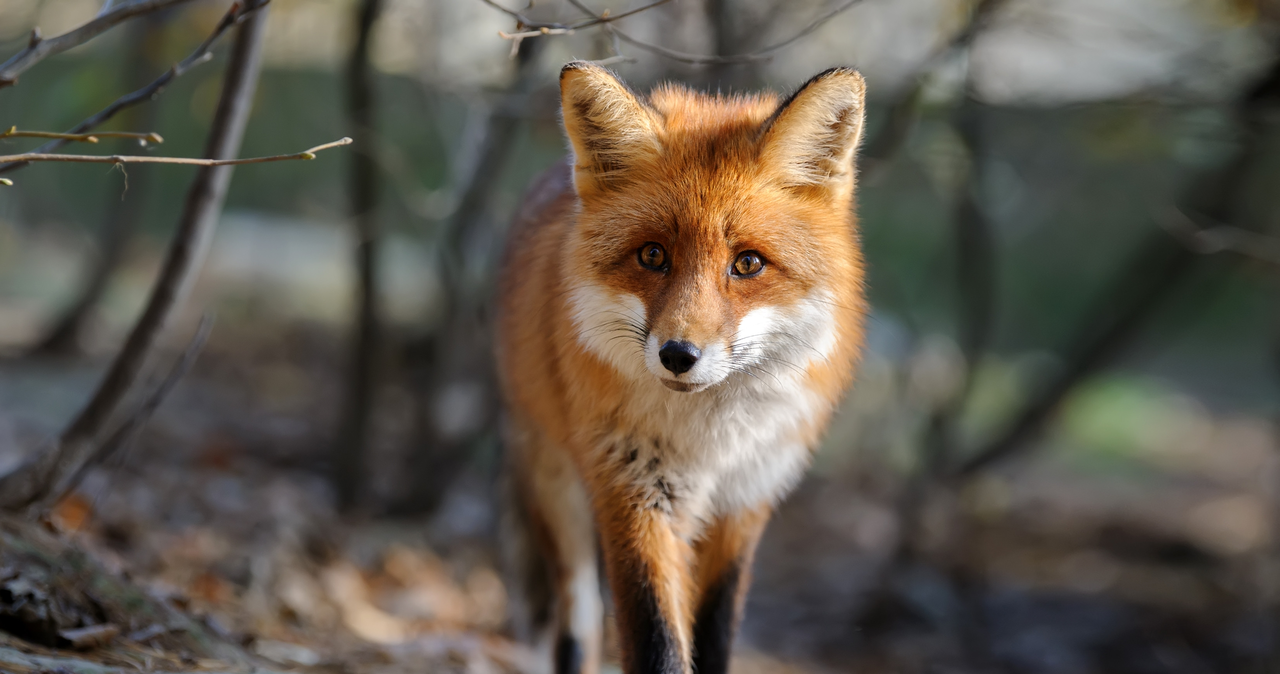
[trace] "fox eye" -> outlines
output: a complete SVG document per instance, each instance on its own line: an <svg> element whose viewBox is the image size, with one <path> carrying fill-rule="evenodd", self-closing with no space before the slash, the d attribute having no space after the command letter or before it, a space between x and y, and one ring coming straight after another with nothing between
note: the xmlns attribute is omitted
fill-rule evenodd
<svg viewBox="0 0 1280 674"><path fill-rule="evenodd" d="M733 274L742 277L749 277L757 275L763 270L764 264L763 259L759 253L755 251L747 251L738 255L733 265Z"/></svg>
<svg viewBox="0 0 1280 674"><path fill-rule="evenodd" d="M652 242L648 242L641 246L638 252L638 258L641 265L647 268L655 270L661 270L665 268L666 264L666 253L664 248L659 244Z"/></svg>

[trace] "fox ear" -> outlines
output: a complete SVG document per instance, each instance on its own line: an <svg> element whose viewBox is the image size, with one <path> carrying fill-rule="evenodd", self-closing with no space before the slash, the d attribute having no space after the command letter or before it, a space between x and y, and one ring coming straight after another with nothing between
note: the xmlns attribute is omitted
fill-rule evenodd
<svg viewBox="0 0 1280 674"><path fill-rule="evenodd" d="M847 68L834 68L816 76L804 84L791 98L784 102L764 125L762 154L765 164L774 170L783 184L788 187L810 190L830 198L848 197L852 194L854 179L853 157L862 135L864 123L865 81L857 71Z"/></svg>
<svg viewBox="0 0 1280 674"><path fill-rule="evenodd" d="M606 69L590 63L575 61L563 66L560 77L563 123L573 151L575 186L580 196L606 190L625 181L629 170L657 157L660 151L661 118Z"/></svg>

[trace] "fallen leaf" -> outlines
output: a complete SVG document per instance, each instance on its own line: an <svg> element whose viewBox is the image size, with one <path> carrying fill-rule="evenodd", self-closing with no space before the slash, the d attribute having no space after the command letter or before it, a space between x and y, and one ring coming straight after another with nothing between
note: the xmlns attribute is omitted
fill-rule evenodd
<svg viewBox="0 0 1280 674"><path fill-rule="evenodd" d="M60 531L67 533L74 533L84 528L92 514L92 505L84 496L77 492L73 492L62 499L57 503L50 514L50 521Z"/></svg>
<svg viewBox="0 0 1280 674"><path fill-rule="evenodd" d="M109 623L102 624L73 629L59 630L58 635L66 644L77 650L88 650L107 645L119 634L119 627Z"/></svg>

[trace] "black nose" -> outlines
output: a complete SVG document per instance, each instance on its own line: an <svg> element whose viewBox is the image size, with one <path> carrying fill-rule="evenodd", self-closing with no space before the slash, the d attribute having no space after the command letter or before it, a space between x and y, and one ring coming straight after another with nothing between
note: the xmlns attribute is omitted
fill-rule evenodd
<svg viewBox="0 0 1280 674"><path fill-rule="evenodd" d="M659 359L663 366L672 373L679 375L689 371L697 362L701 354L699 349L689 342L671 340L666 342L659 351Z"/></svg>

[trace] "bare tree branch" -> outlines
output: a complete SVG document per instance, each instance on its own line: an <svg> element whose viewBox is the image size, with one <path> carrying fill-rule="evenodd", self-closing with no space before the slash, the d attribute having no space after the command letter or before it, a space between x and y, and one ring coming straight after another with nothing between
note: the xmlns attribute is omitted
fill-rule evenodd
<svg viewBox="0 0 1280 674"><path fill-rule="evenodd" d="M98 143L101 138L121 138L138 140L143 145L150 143L159 144L163 143L163 138L155 132L144 133L130 132L100 132L96 134L64 133L40 131L21 131L15 125L0 135L0 139L11 138L47 138L58 139L73 142L84 142L94 144Z"/></svg>
<svg viewBox="0 0 1280 674"><path fill-rule="evenodd" d="M914 124L925 83L930 75L943 63L955 55L968 49L976 38L989 24L996 11L1006 0L980 0L970 12L968 22L944 44L921 63L910 83L895 99L888 111L887 118L875 136L870 139L859 156L859 168L864 180L884 166L906 141Z"/></svg>
<svg viewBox="0 0 1280 674"><path fill-rule="evenodd" d="M816 31L832 19L859 4L864 0L845 0L844 2L815 19L797 33L782 41L747 54L717 56L687 53L663 47L637 39L621 31L617 31L620 39L633 46L662 56L669 59L696 65L729 64L736 64L767 60L775 53L791 45ZM570 0L576 5L581 5L575 0Z"/></svg>
<svg viewBox="0 0 1280 674"><path fill-rule="evenodd" d="M242 21L249 15L267 5L271 0L261 0L257 2L234 2L209 36L186 58L145 86L118 99L102 110L79 123L69 130L67 134L83 134L106 122L123 110L152 99L161 93L172 80L184 74L190 69L212 59L211 48L226 30ZM37 148L36 153L50 153L66 144L67 139L56 139ZM30 163L21 162L0 164L0 174L25 167Z"/></svg>
<svg viewBox="0 0 1280 674"><path fill-rule="evenodd" d="M774 53L813 33L830 20L864 0L845 0L811 22L799 32L783 41L748 54L728 55L694 54L671 49L640 40L609 24L664 4L670 0L661 0L612 16L608 11L597 13L579 0L567 0L590 18L576 23L542 22L533 20L518 12L504 7L491 0L480 0L485 3L517 19L517 32L512 33L500 32L501 37L518 42L524 39L550 35L570 34L580 29L603 25L610 29L611 37L641 49L676 61L698 65L717 65L738 64L766 60ZM611 63L631 59L619 53L605 60Z"/></svg>
<svg viewBox="0 0 1280 674"><path fill-rule="evenodd" d="M1189 216L1179 209L1170 209L1167 213L1156 218L1157 222L1190 251L1202 255L1210 255L1222 253L1231 253L1274 266L1280 266L1280 239L1237 227L1219 224L1202 228Z"/></svg>
<svg viewBox="0 0 1280 674"><path fill-rule="evenodd" d="M40 501L37 507L43 509L57 503L77 487L91 468L107 461L121 449L135 441L142 430L170 393L191 369L201 352L212 329L213 318L207 313L202 319L194 335L180 356L160 383L125 419L100 445L97 449L59 489Z"/></svg>
<svg viewBox="0 0 1280 674"><path fill-rule="evenodd" d="M480 0L486 4L516 19L520 29L529 29L525 32L511 35L502 34L504 38L527 37L535 37L539 35L556 34L567 34L579 29L610 23L648 10L661 5L666 4L672 0L657 0L641 7L626 11L616 15L611 15L607 10L599 15L588 9L584 10L593 17L587 20L571 24L552 22L541 22L531 19L517 11L502 6L493 0Z"/></svg>
<svg viewBox="0 0 1280 674"><path fill-rule="evenodd" d="M61 490L64 485L100 447L103 435L122 402L141 375L154 344L177 309L185 299L201 267L231 180L232 169L227 166L201 166L188 193L179 225L145 308L92 398L54 443L39 450L15 470L0 478L0 508L18 510ZM236 155L246 128L260 69L267 14L259 11L240 27L224 79L223 88L204 154L215 161Z"/></svg>
<svg viewBox="0 0 1280 674"><path fill-rule="evenodd" d="M641 49L677 61L697 65L721 65L738 64L766 60L774 53L813 33L833 18L861 3L864 0L844 0L844 2L829 10L809 23L806 27L790 37L780 42L750 53L735 55L712 55L688 53L660 46L635 38L616 27L611 28L620 40ZM596 19L604 19L605 15L599 15L579 0L567 0L574 6Z"/></svg>
<svg viewBox="0 0 1280 674"><path fill-rule="evenodd" d="M27 47L0 65L0 88L17 84L19 76L45 58L83 44L105 31L129 19L184 3L191 0L135 0L121 5L66 33L49 39L42 39L38 29L34 29Z"/></svg>
<svg viewBox="0 0 1280 674"><path fill-rule="evenodd" d="M61 162L118 164L133 163L172 164L210 167L227 166L297 160L307 161L315 159L318 152L336 147L348 145L353 142L351 138L345 137L338 140L313 147L298 153L235 159L211 159L137 155L89 155L29 153L13 155L0 155L0 162Z"/></svg>
<svg viewBox="0 0 1280 674"><path fill-rule="evenodd" d="M1027 403L1004 432L981 448L958 468L959 477L969 476L1019 452L1037 435L1075 386L1117 355L1130 341L1147 319L1177 287L1190 270L1195 256L1180 247L1173 247L1162 232L1159 240L1148 239L1116 273L1097 305L1082 322L1063 371Z"/></svg>

